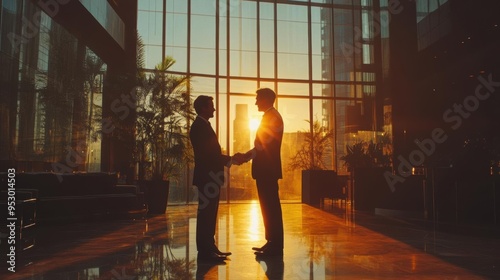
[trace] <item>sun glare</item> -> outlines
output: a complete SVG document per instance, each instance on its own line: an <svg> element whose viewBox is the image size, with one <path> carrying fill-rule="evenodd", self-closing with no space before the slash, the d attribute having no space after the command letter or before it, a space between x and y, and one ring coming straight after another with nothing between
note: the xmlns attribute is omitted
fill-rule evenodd
<svg viewBox="0 0 500 280"><path fill-rule="evenodd" d="M260 124L260 121L258 119L252 118L251 117L249 124L250 130L252 131L256 131L258 128Z"/></svg>
<svg viewBox="0 0 500 280"><path fill-rule="evenodd" d="M262 224L261 220L260 207L256 200L251 203L250 213L250 217L248 225L248 231L249 239L252 241L257 241L261 238Z"/></svg>

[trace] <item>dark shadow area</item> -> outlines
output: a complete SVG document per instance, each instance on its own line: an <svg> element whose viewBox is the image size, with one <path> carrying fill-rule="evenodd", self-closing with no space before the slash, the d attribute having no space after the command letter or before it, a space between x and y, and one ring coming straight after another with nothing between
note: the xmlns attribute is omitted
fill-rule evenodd
<svg viewBox="0 0 500 280"><path fill-rule="evenodd" d="M275 256L273 257L256 257L256 261L260 264L265 272L266 276L271 280L283 280L284 278L284 261L282 256Z"/></svg>
<svg viewBox="0 0 500 280"><path fill-rule="evenodd" d="M100 220L83 221L70 224L64 223L54 223L34 228L31 232L33 239L34 246L29 250L16 252L16 264L20 271L27 269L34 262L44 261L52 256L59 256L62 254L66 254L72 250L79 253L83 250L89 250L89 246L97 242L104 242L111 237L120 235L120 232L134 231L139 232L145 228L144 221L130 221L124 220L120 221ZM5 254L1 254L1 260L4 263Z"/></svg>
<svg viewBox="0 0 500 280"><path fill-rule="evenodd" d="M179 227L183 225L175 224L168 225L165 216L157 216L148 220L98 221L65 225L61 224L46 225L37 229L36 246L31 250L17 256L17 271L6 279L39 279L31 277L32 273L44 279L160 279L164 277L171 279L194 279L195 261L184 258L175 257L172 250L185 245L181 242L175 242L176 237L168 230L169 226ZM44 271L32 271L32 264L43 267Z"/></svg>
<svg viewBox="0 0 500 280"><path fill-rule="evenodd" d="M391 217L378 215L365 211L351 211L339 204L327 202L323 210L337 216L401 242L452 264L468 270L476 274L489 279L497 279L500 275L500 259L498 255L499 247L491 244L497 244L500 239L500 226L482 226L434 222L430 220L400 217Z"/></svg>

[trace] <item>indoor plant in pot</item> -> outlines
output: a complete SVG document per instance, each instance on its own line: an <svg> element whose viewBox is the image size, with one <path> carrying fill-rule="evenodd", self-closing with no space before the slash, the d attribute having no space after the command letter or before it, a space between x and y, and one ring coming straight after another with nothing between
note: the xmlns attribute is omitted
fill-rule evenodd
<svg viewBox="0 0 500 280"><path fill-rule="evenodd" d="M361 141L350 145L346 145L346 154L340 158L344 163L350 173L351 183L353 187L354 206L356 210L360 210L373 211L376 206L380 202L380 198L383 194L381 190L385 190L384 184L385 180L383 175L388 169L391 163L391 155L384 151L385 142L372 142Z"/></svg>
<svg viewBox="0 0 500 280"><path fill-rule="evenodd" d="M313 122L309 131L302 132L304 141L296 154L292 157L288 167L291 170L302 170L302 202L312 205L316 205L320 204L323 197L328 196L328 192L334 188L336 183L336 171L327 169L327 159L331 151L332 145L333 131L325 128L317 120Z"/></svg>
<svg viewBox="0 0 500 280"><path fill-rule="evenodd" d="M166 57L162 62L158 64L152 72L138 74L142 85L136 88L136 136L135 155L137 164L139 184L144 187L148 204L149 213L160 214L165 212L168 197L169 181L181 175L184 166L190 161L188 145L187 130L188 121L194 117L191 107L191 99L189 95L189 80L188 76L170 74L167 70L176 62L172 57Z"/></svg>

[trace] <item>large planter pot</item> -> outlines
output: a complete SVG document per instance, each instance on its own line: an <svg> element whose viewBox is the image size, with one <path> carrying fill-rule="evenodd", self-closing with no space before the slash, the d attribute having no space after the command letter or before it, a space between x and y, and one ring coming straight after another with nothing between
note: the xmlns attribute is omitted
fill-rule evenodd
<svg viewBox="0 0 500 280"><path fill-rule="evenodd" d="M352 175L354 179L353 185L354 187L353 194L354 192L354 209L364 211L374 212L375 208L379 206L382 200L390 191L384 176L385 172L390 170L389 168L381 167L369 167L365 168L355 168Z"/></svg>
<svg viewBox="0 0 500 280"><path fill-rule="evenodd" d="M337 175L335 171L331 170L302 170L302 203L317 206L321 205L321 200L325 197L331 197L330 193L333 193L333 189L336 187L337 181Z"/></svg>
<svg viewBox="0 0 500 280"><path fill-rule="evenodd" d="M142 188L145 194L147 206L148 206L148 214L151 215L165 214L168 200L169 190L169 181L161 180L145 180L139 182L140 187Z"/></svg>

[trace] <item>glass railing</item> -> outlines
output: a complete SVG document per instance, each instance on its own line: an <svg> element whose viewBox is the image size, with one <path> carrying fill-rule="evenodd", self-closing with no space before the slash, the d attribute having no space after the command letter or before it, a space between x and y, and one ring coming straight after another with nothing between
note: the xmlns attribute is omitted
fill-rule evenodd
<svg viewBox="0 0 500 280"><path fill-rule="evenodd" d="M82 4L94 17L98 21L120 46L124 49L125 41L125 25L123 21L114 10L107 1L99 1L83 0L79 0Z"/></svg>

